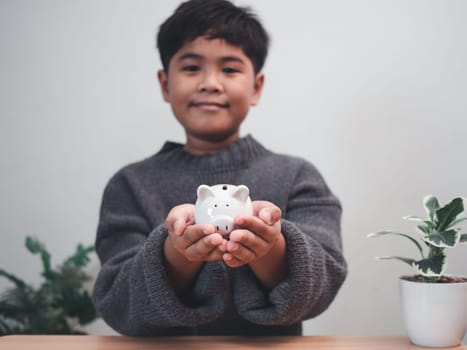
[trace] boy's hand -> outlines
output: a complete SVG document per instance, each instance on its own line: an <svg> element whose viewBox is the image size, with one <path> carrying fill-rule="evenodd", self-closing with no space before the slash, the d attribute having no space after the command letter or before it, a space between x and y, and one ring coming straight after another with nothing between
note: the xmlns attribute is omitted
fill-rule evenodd
<svg viewBox="0 0 467 350"><path fill-rule="evenodd" d="M229 240L226 247L227 251L223 254L223 258L226 264L231 267L237 267L257 261L271 251L271 250L283 237L281 231L281 210L271 202L265 201L253 201L253 216L241 217L236 218L234 224L239 228L231 232Z"/></svg>
<svg viewBox="0 0 467 350"><path fill-rule="evenodd" d="M190 204L183 204L173 208L169 213L165 221L165 225L169 233L166 243L165 248L166 257L170 260L171 257L175 257L171 249L175 250L183 258L191 262L217 261L222 259L222 251L226 250L227 241L218 233L215 233L215 229L213 225L205 224L195 224L194 219L194 205Z"/></svg>

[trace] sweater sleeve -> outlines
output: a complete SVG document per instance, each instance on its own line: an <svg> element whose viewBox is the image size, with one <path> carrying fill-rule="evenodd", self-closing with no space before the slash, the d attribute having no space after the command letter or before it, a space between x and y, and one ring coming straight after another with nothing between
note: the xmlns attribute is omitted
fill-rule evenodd
<svg viewBox="0 0 467 350"><path fill-rule="evenodd" d="M235 302L240 314L246 319L256 324L269 325L284 325L293 324L318 315L328 308L344 281L347 273L347 266L343 255L340 229L341 207L337 198L332 194L319 173L311 164L305 162L297 174L291 188L282 222L282 232L286 239L287 277L271 290L267 290L262 287L251 270L247 267L237 271L234 278Z"/></svg>
<svg viewBox="0 0 467 350"><path fill-rule="evenodd" d="M223 312L225 269L221 264L211 263L204 265L197 280L191 288L182 295L177 294L171 286L165 271L163 255L163 245L168 233L162 223L152 227L142 210L140 196L125 176L120 172L111 179L104 192L96 241L96 250L102 265L95 285L93 298L97 311L108 324L118 332L128 335L147 335L170 334L167 330L175 331L179 329L205 324L218 318Z"/></svg>

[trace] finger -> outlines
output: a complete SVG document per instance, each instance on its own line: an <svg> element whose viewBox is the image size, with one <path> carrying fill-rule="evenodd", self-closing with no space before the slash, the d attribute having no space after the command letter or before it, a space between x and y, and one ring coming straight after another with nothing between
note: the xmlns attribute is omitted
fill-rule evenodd
<svg viewBox="0 0 467 350"><path fill-rule="evenodd" d="M194 224L194 204L183 204L172 208L167 216L165 221L165 225L168 231L176 234L177 235L182 235L185 229L188 225Z"/></svg>
<svg viewBox="0 0 467 350"><path fill-rule="evenodd" d="M187 227L182 236L176 236L179 238L175 241L177 242L177 247L184 250L198 241L204 238L208 234L214 232L214 228L209 225L191 225Z"/></svg>
<svg viewBox="0 0 467 350"><path fill-rule="evenodd" d="M186 248L186 255L196 259L203 259L209 256L213 250L217 250L217 246L221 244L223 239L221 235L217 233L215 233L205 236L197 241L193 244Z"/></svg>
<svg viewBox="0 0 467 350"><path fill-rule="evenodd" d="M227 249L228 254L229 253L235 258L245 263L249 263L257 258L257 256L256 252L243 245L236 242L229 242Z"/></svg>
<svg viewBox="0 0 467 350"><path fill-rule="evenodd" d="M219 251L223 253L227 251L227 247L228 241L224 238L222 243L218 246Z"/></svg>
<svg viewBox="0 0 467 350"><path fill-rule="evenodd" d="M279 208L275 207L273 208L264 208L259 211L258 217L263 220L266 224L271 225L275 224L281 217L281 212Z"/></svg>
<svg viewBox="0 0 467 350"><path fill-rule="evenodd" d="M194 225L187 226L184 234L187 235L194 235L197 237L201 238L204 236L211 234L215 232L215 229L213 225L205 224L194 224Z"/></svg>
<svg viewBox="0 0 467 350"><path fill-rule="evenodd" d="M281 211L279 207L268 201L252 201L253 207L253 215L258 217L262 219L266 224L271 225L277 222L281 217Z"/></svg>
<svg viewBox="0 0 467 350"><path fill-rule="evenodd" d="M209 261L207 262L216 261L222 260L222 255L225 254L218 249L213 249L209 254L202 258L203 261Z"/></svg>
<svg viewBox="0 0 467 350"><path fill-rule="evenodd" d="M196 226L205 234L203 235L208 235L212 234L216 232L216 227L215 229L214 225L208 224L197 224L192 226Z"/></svg>
<svg viewBox="0 0 467 350"><path fill-rule="evenodd" d="M238 231L244 231L242 230L250 231L256 236L267 242L270 242L274 240L273 236L276 229L275 227L270 226L265 223L259 218L251 216L252 217L239 217L235 219L234 223L236 226L242 228ZM230 236L230 240L237 241L236 237L237 233L232 236L232 233L237 230L233 230Z"/></svg>
<svg viewBox="0 0 467 350"><path fill-rule="evenodd" d="M173 225L173 232L178 236L182 235L185 230L186 226L185 220L179 219L178 221L177 219Z"/></svg>
<svg viewBox="0 0 467 350"><path fill-rule="evenodd" d="M242 261L236 258L236 257L229 253L224 253L226 254L223 254L222 258L227 265L232 268L236 268L245 265L245 262Z"/></svg>
<svg viewBox="0 0 467 350"><path fill-rule="evenodd" d="M222 255L223 255L225 251L223 251L219 248L223 245L227 246L226 245L226 240L222 238L222 243L218 245L211 250L208 254L203 257L202 258L203 261L217 261L222 260ZM217 243L217 239L216 237L215 241L216 240L214 243Z"/></svg>
<svg viewBox="0 0 467 350"><path fill-rule="evenodd" d="M249 253L240 249L241 248L247 249L252 252L255 256L253 258L260 254L258 253L268 249L268 242L261 237L248 230L234 230L231 234L230 239L227 245L227 251L233 253L237 256L241 258L247 259L251 258ZM236 251L240 251L239 255Z"/></svg>

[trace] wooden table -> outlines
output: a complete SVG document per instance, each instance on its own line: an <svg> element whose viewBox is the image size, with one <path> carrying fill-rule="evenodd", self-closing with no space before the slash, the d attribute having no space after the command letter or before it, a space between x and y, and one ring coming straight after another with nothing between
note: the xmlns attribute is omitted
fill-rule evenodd
<svg viewBox="0 0 467 350"><path fill-rule="evenodd" d="M135 338L120 336L38 336L34 335L28 336L13 335L0 337L0 350L52 350L56 349L65 350L118 350L129 349L134 350L177 349L188 350L192 349L213 350L233 349L242 350L257 349L324 350L410 350L424 349L411 344L405 336L310 336L270 337L172 337L150 338ZM451 349L462 350L467 349L465 344Z"/></svg>

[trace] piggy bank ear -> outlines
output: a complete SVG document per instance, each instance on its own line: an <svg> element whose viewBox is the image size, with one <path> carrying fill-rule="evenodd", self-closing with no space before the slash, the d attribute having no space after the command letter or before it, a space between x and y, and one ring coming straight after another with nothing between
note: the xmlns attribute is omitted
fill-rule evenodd
<svg viewBox="0 0 467 350"><path fill-rule="evenodd" d="M249 191L248 187L244 185L239 185L235 190L232 195L233 197L238 199L241 201L245 202L247 199L249 195Z"/></svg>
<svg viewBox="0 0 467 350"><path fill-rule="evenodd" d="M202 201L203 200L209 197L215 197L215 195L211 188L209 186L205 185L200 185L197 189L197 193L198 199Z"/></svg>

